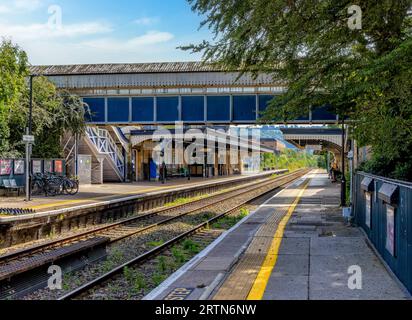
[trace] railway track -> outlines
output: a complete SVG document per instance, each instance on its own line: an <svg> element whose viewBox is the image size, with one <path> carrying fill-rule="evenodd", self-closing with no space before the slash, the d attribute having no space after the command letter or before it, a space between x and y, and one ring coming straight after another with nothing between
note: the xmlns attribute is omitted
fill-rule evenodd
<svg viewBox="0 0 412 320"><path fill-rule="evenodd" d="M268 178L261 181L249 183L238 187L203 198L186 203L164 208L156 209L152 210L147 213L136 216L85 231L69 236L46 242L32 246L29 245L20 250L15 250L7 254L0 255L0 267L15 260L26 258L38 253L47 251L93 237L98 235L110 237L111 242L119 241L136 234L170 221L174 218L207 208L210 205L230 198L248 187L254 187L275 181L271 178ZM171 217L167 219L162 217Z"/></svg>
<svg viewBox="0 0 412 320"><path fill-rule="evenodd" d="M145 252L98 277L73 290L58 298L58 300L66 300L87 298L87 293L95 290L116 277L123 273L126 268L131 268L151 260L158 255L168 250L173 246L188 238L194 237L208 243L212 242L218 236L215 231L210 231L208 227L224 217L240 210L246 204L253 200L269 193L275 189L290 183L308 172L303 170L295 173L289 174L271 181L261 183L253 190L242 191L237 194L237 197L248 195L241 201L232 196L233 200L238 203L235 205L229 205L214 216L194 226L150 250ZM217 207L216 203L203 207L203 211L208 208ZM179 217L167 220L171 221L188 215L188 213ZM210 232L215 233L210 235Z"/></svg>

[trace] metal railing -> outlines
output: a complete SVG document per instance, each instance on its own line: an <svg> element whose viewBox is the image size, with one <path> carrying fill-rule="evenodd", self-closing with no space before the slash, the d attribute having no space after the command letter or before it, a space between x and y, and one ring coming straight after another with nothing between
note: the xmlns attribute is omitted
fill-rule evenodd
<svg viewBox="0 0 412 320"><path fill-rule="evenodd" d="M122 178L124 178L125 159L122 153L118 147L116 143L108 131L104 129L88 126L86 129L87 136L93 144L98 152L99 153L108 155L113 162L118 171Z"/></svg>

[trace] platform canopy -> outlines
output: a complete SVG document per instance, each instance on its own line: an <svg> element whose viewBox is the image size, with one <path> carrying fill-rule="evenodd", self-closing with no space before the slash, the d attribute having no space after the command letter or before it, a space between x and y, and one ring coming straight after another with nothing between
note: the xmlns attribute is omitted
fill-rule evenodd
<svg viewBox="0 0 412 320"><path fill-rule="evenodd" d="M237 72L223 70L211 65L206 65L200 62L177 62L169 63L113 64L46 66L35 66L31 68L31 74L47 76L57 87L68 90L81 96L92 113L87 119L90 124L123 126L134 125L173 124L178 120L188 124L256 124L272 99L286 91L285 85L274 81L270 73L263 73L255 77L247 73L241 75ZM288 123L305 124L317 124L338 123L339 117L330 112L327 107L313 109L314 110Z"/></svg>
<svg viewBox="0 0 412 320"><path fill-rule="evenodd" d="M342 147L342 135L343 131L341 129L325 128L319 128L313 127L311 128L281 128L280 130L282 131L284 139L297 147L302 149L308 147L319 147L323 150L327 150L337 154L341 153Z"/></svg>

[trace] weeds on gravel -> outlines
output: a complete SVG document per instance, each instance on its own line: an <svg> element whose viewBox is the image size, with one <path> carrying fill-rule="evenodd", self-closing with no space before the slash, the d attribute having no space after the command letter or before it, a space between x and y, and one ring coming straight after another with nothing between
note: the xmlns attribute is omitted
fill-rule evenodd
<svg viewBox="0 0 412 320"><path fill-rule="evenodd" d="M172 254L176 262L176 263L180 264L185 262L186 260L186 256L184 252L179 248L178 247L174 247L171 249L172 253Z"/></svg>
<svg viewBox="0 0 412 320"><path fill-rule="evenodd" d="M183 242L183 249L190 252L190 253L195 254L199 253L200 251L199 244L189 239Z"/></svg>
<svg viewBox="0 0 412 320"><path fill-rule="evenodd" d="M114 264L118 264L119 263L123 260L124 256L122 252L118 249L115 250L114 249L110 256L108 260L112 261Z"/></svg>
<svg viewBox="0 0 412 320"><path fill-rule="evenodd" d="M124 272L124 276L127 282L131 285L133 289L132 289L134 293L139 293L142 289L146 289L147 285L146 281L143 274L136 270L125 267Z"/></svg>
<svg viewBox="0 0 412 320"><path fill-rule="evenodd" d="M155 273L154 275L153 273L152 279L153 283L156 287L160 285L166 278L167 276L163 274L159 273Z"/></svg>
<svg viewBox="0 0 412 320"><path fill-rule="evenodd" d="M147 246L155 248L156 247L160 246L164 244L164 241L162 240L158 241L152 241L147 243Z"/></svg>
<svg viewBox="0 0 412 320"><path fill-rule="evenodd" d="M167 260L165 256L159 256L157 260L157 267L158 271L163 273L167 271L168 267Z"/></svg>
<svg viewBox="0 0 412 320"><path fill-rule="evenodd" d="M220 219L212 225L213 228L218 229L228 229L232 227L238 223L241 220L246 217L250 213L248 209L244 208L241 208L239 214L235 215L226 216Z"/></svg>

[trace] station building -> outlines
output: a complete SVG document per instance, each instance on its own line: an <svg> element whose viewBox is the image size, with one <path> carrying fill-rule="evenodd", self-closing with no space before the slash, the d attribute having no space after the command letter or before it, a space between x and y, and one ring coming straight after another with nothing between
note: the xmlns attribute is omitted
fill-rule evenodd
<svg viewBox="0 0 412 320"><path fill-rule="evenodd" d="M172 129L178 121L187 129L202 129L225 126L227 135L226 149L243 143L230 139L229 126L238 126L258 123L269 102L277 95L285 92L285 85L274 82L271 75L263 73L255 77L250 74L224 70L212 65L207 65L200 62L182 62L177 63L106 64L53 66L34 66L31 70L32 75L48 77L57 87L78 95L82 98L89 111L87 115L87 130L83 137L67 136L64 140L65 157L67 161L68 173L74 173L93 183L131 181L149 179L155 175L150 173L150 155L155 147L150 134L159 126ZM198 175L201 171L204 176L239 173L258 170L257 160L244 156L241 163L230 163L223 165L203 165L193 164L188 168L189 172ZM325 108L313 110L307 107L307 115L287 123L306 124L320 124L335 123L340 119ZM262 152L271 152L280 148L266 141L266 146L262 146L259 142L248 139L249 143L248 150L252 153L258 146ZM171 165L168 172L177 175L181 168Z"/></svg>

